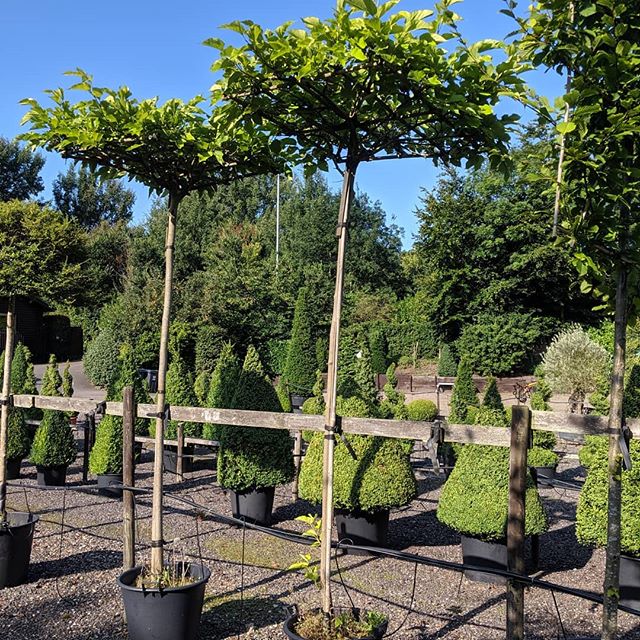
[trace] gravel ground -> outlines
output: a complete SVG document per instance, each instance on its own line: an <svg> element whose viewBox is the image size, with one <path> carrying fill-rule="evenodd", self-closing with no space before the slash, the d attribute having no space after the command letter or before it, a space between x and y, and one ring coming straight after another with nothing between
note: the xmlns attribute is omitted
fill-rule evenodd
<svg viewBox="0 0 640 640"><path fill-rule="evenodd" d="M25 463L22 480L10 484L8 504L13 511L28 508L39 515L28 584L2 591L0 599L0 639L105 640L127 637L120 595L116 583L121 563L121 502L77 491L44 491L35 489L35 468ZM198 538L203 561L213 570L207 587L201 638L213 640L231 638L265 640L284 638L281 628L288 605L315 606L319 594L299 573L285 571L303 549L295 543L201 519L198 537L193 509L167 498L165 539L174 541L169 547L180 558L184 553L198 559ZM396 560L348 556L339 561L346 587L357 606L384 611L390 616L389 630L398 640L481 639L505 638L505 587L470 582L456 573L422 565L418 567L414 604L409 612L415 566ZM601 588L604 560L604 552L579 546L573 534L577 493L563 490L541 489L552 524L550 531L541 537L540 574L550 581L595 592ZM390 539L395 548L449 561L461 561L459 536L440 524L434 516L442 480L433 474L422 474L419 495L410 506L392 513ZM551 592L528 588L526 595L527 639L599 638L600 606L560 593L556 597L564 628L563 636ZM165 473L166 489L229 516L229 498L215 483L212 460L200 462L184 483ZM290 487L280 487L276 494L274 527L300 531L295 516L316 511L303 501L292 503ZM150 530L150 499L141 497L137 505L138 559L145 560ZM582 480L573 445L565 444L559 479ZM640 638L640 619L620 612L621 639ZM137 469L136 482L141 486L151 486L152 454L147 452ZM81 456L70 470L70 487L81 487ZM338 604L348 602L336 574L333 593Z"/></svg>

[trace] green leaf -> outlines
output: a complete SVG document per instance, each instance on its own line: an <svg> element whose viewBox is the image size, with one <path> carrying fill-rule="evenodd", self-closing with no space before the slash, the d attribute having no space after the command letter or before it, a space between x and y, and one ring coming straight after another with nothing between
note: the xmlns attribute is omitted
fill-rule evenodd
<svg viewBox="0 0 640 640"><path fill-rule="evenodd" d="M556 129L560 134L565 135L575 130L576 126L575 122L567 121L569 122L561 122L556 125Z"/></svg>

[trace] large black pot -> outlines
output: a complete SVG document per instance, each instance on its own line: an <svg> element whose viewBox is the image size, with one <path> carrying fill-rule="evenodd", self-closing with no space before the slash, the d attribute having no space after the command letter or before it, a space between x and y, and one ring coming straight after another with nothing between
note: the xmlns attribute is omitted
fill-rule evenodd
<svg viewBox="0 0 640 640"><path fill-rule="evenodd" d="M295 632L295 626L298 621L299 615L297 611L290 614L290 615L285 622L283 628L285 635L291 640L309 640L299 635ZM382 639L387 630L388 620L385 620L385 622L376 627L371 634L363 638L359 638L358 640L378 640ZM352 611L356 617L365 612L357 608L353 609L349 609L336 607L332 610L335 616L346 611ZM309 613L318 613L317 609Z"/></svg>
<svg viewBox="0 0 640 640"><path fill-rule="evenodd" d="M640 611L640 558L633 557L622 554L620 558L620 570L619 574L620 586L620 604L627 607Z"/></svg>
<svg viewBox="0 0 640 640"><path fill-rule="evenodd" d="M306 396L295 394L291 394L290 398L291 402L292 410L293 413L302 413L302 406L306 400L312 396Z"/></svg>
<svg viewBox="0 0 640 640"><path fill-rule="evenodd" d="M535 476L536 480L539 479L547 480L551 481L555 479L556 473L556 465L551 467L532 467L531 469L535 471Z"/></svg>
<svg viewBox="0 0 640 640"><path fill-rule="evenodd" d="M507 570L508 564L507 546L505 542L486 542L474 537L469 537L462 535L461 539L463 563L479 567L484 567L494 569ZM499 575L472 570L465 569L464 574L469 580L486 583L497 584L506 584L506 579Z"/></svg>
<svg viewBox="0 0 640 640"><path fill-rule="evenodd" d="M389 518L389 510L372 513L361 511L349 511L341 509L335 509L335 521L339 540L347 540L355 545L383 547L387 544ZM356 555L368 555L367 552L355 550L346 550L346 553Z"/></svg>
<svg viewBox="0 0 640 640"><path fill-rule="evenodd" d="M145 589L132 586L143 568L135 567L122 573L118 579L124 603L128 629L129 640L193 640L198 637L202 609L206 584L210 576L210 569L198 564L189 564L187 568L188 575L197 580L187 586L163 589Z"/></svg>
<svg viewBox="0 0 640 640"><path fill-rule="evenodd" d="M163 463L165 471L176 474L178 457L177 452L177 447L170 445L166 445L163 450ZM183 447L183 472L191 472L193 469L193 461L194 447L191 445Z"/></svg>
<svg viewBox="0 0 640 640"><path fill-rule="evenodd" d="M247 521L265 525L269 525L271 521L271 515L273 507L275 487L267 487L241 492L230 491L233 518L243 518Z"/></svg>
<svg viewBox="0 0 640 640"><path fill-rule="evenodd" d="M66 482L66 474L68 465L50 466L42 466L36 465L37 475L37 483L41 486L64 486Z"/></svg>
<svg viewBox="0 0 640 640"><path fill-rule="evenodd" d="M6 480L15 480L19 479L20 475L21 466L22 458L13 458L11 459L7 459L6 470Z"/></svg>
<svg viewBox="0 0 640 640"><path fill-rule="evenodd" d="M113 484L117 485L121 485L123 480L122 474L97 474L97 485L99 494L108 497L117 498L121 498L123 493L122 488L112 486Z"/></svg>
<svg viewBox="0 0 640 640"><path fill-rule="evenodd" d="M30 513L16 512L9 512L7 516L8 526L0 526L0 588L9 587L19 585L26 581L28 572L35 526L38 519L36 515Z"/></svg>

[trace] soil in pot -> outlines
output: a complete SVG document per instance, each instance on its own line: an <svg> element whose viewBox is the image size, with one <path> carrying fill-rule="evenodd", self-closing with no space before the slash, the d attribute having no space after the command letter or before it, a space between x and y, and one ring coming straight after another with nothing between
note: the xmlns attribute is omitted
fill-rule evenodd
<svg viewBox="0 0 640 640"><path fill-rule="evenodd" d="M633 557L622 554L620 560L620 604L627 607L640 611L640 558Z"/></svg>
<svg viewBox="0 0 640 640"><path fill-rule="evenodd" d="M387 546L389 516L388 510L371 513L360 511L351 511L335 509L335 521L339 540L349 540L355 545L382 547ZM346 553L354 555L369 555L366 551L346 550Z"/></svg>
<svg viewBox="0 0 640 640"><path fill-rule="evenodd" d="M26 583L29 566L34 532L38 517L32 513L10 512L7 516L7 526L0 525L0 588L15 586Z"/></svg>
<svg viewBox="0 0 640 640"><path fill-rule="evenodd" d="M121 485L123 478L122 474L97 474L97 485L99 494L108 497L117 498L121 498L123 493L122 489L117 486L111 486L114 485Z"/></svg>
<svg viewBox="0 0 640 640"><path fill-rule="evenodd" d="M359 609L335 608L332 612L332 616L327 630L323 612L319 610L315 610L304 613L294 613L285 621L284 628L285 635L291 640L380 640L387 631L388 619L383 615L376 612L364 611Z"/></svg>
<svg viewBox="0 0 640 640"><path fill-rule="evenodd" d="M507 570L508 560L506 542L486 542L477 538L462 535L461 539L463 563L480 567L503 570ZM469 580L493 584L506 584L506 579L501 576L485 572L465 569L464 574Z"/></svg>
<svg viewBox="0 0 640 640"><path fill-rule="evenodd" d="M199 564L178 565L178 571L183 571L192 581L185 585L160 589L134 586L142 571L142 567L135 567L121 574L118 581L124 601L128 630L129 640L195 640L198 636L205 589L210 573L209 569Z"/></svg>
<svg viewBox="0 0 640 640"><path fill-rule="evenodd" d="M177 472L177 462L178 458L177 453L177 447L169 445L164 447L163 452L163 463L165 471L176 474ZM193 469L193 463L194 447L190 445L183 447L183 472L191 472Z"/></svg>
<svg viewBox="0 0 640 640"><path fill-rule="evenodd" d="M20 478L20 474L22 459L20 458L7 459L6 472L6 480L16 480Z"/></svg>
<svg viewBox="0 0 640 640"><path fill-rule="evenodd" d="M37 483L41 486L64 486L66 482L67 465L55 466L49 467L36 465L37 475Z"/></svg>
<svg viewBox="0 0 640 640"><path fill-rule="evenodd" d="M274 501L275 487L266 487L243 492L230 491L233 518L243 518L248 521L264 525L269 525L271 521L271 515Z"/></svg>

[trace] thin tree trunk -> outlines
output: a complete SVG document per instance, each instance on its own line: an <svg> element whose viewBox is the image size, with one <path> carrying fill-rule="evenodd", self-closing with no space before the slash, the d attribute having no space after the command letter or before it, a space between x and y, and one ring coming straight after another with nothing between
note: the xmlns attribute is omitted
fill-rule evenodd
<svg viewBox="0 0 640 640"><path fill-rule="evenodd" d="M0 526L6 522L6 495L7 491L6 476L9 408L8 401L10 394L10 382L11 368L15 331L15 295L9 295L8 302L6 324L6 332L4 362L3 378L2 383L2 398L4 401L1 408L0 421Z"/></svg>
<svg viewBox="0 0 640 640"><path fill-rule="evenodd" d="M622 435L624 379L625 368L627 311L628 306L627 273L625 268L620 268L617 277L615 315L615 345L610 397L611 401L609 417L608 500L608 523L605 572L603 589L604 597L602 628L602 640L614 640L617 633L617 617L619 597L619 582L621 522L621 456L618 438Z"/></svg>
<svg viewBox="0 0 640 640"><path fill-rule="evenodd" d="M173 193L169 198L167 227L165 251L165 269L164 296L159 355L158 386L156 402L157 412L155 432L152 519L151 544L151 573L155 576L160 575L163 569L163 454L165 398L166 394L165 388L168 357L168 343L171 307L174 253L177 213L179 200Z"/></svg>
<svg viewBox="0 0 640 640"><path fill-rule="evenodd" d="M333 471L336 417L337 383L338 359L341 314L343 297L344 269L348 220L353 194L353 190L356 167L347 167L344 173L337 232L339 240L338 245L337 266L328 359L327 398L325 414L325 432L323 454L323 474L321 560L320 572L322 591L322 610L328 615L332 605L330 584L331 544L333 517Z"/></svg>

